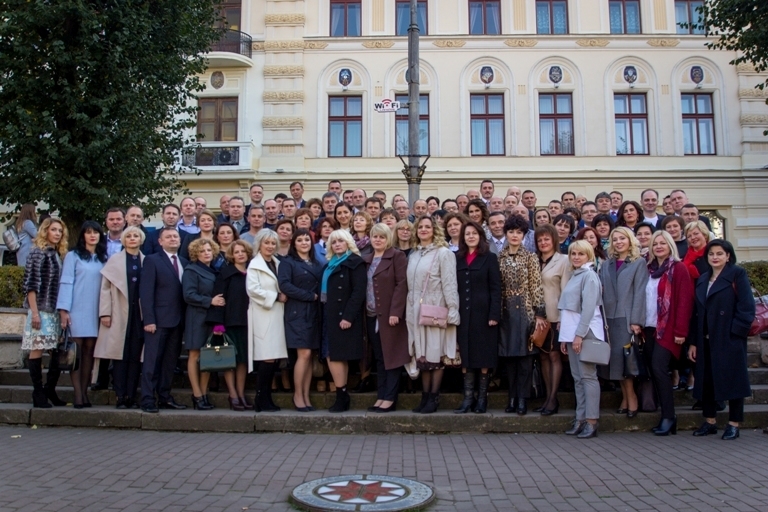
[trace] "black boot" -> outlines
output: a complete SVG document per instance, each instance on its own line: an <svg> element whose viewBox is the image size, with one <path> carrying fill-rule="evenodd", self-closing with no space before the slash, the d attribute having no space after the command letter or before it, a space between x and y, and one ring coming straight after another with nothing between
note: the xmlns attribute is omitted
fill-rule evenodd
<svg viewBox="0 0 768 512"><path fill-rule="evenodd" d="M490 373L480 373L478 397L476 407L474 410L475 413L479 413L481 414L487 412L488 398L488 388L490 380Z"/></svg>
<svg viewBox="0 0 768 512"><path fill-rule="evenodd" d="M522 416L527 414L527 399L523 398L520 398L518 403L517 414Z"/></svg>
<svg viewBox="0 0 768 512"><path fill-rule="evenodd" d="M430 393L424 392L422 392L421 400L418 406L411 411L415 413L420 413L425 406L427 402L429 394Z"/></svg>
<svg viewBox="0 0 768 512"><path fill-rule="evenodd" d="M277 406L273 404L271 397L271 385L274 373L274 363L260 362L257 371L257 392L254 403L254 408L256 412L275 412L281 410Z"/></svg>
<svg viewBox="0 0 768 512"><path fill-rule="evenodd" d="M42 382L42 358L30 359L28 361L29 372L33 386L33 406L36 408L50 408L52 407L45 394Z"/></svg>
<svg viewBox="0 0 768 512"><path fill-rule="evenodd" d="M453 411L454 413L461 414L469 412L472 408L474 400L474 390L475 372L471 370L467 370L463 377L463 401L459 407Z"/></svg>
<svg viewBox="0 0 768 512"><path fill-rule="evenodd" d="M55 389L59 379L61 372L59 368L59 355L58 350L52 350L51 352L44 391L47 398L54 406L65 406L68 404L59 398Z"/></svg>
<svg viewBox="0 0 768 512"><path fill-rule="evenodd" d="M512 413L517 411L518 407L518 400L515 396L515 398L510 397L509 400L509 404L505 409L505 413Z"/></svg>
<svg viewBox="0 0 768 512"><path fill-rule="evenodd" d="M206 403L205 396L198 397L192 396L193 410L209 410L214 408Z"/></svg>
<svg viewBox="0 0 768 512"><path fill-rule="evenodd" d="M654 434L658 436L668 436L669 434L676 435L677 433L677 419L676 417L672 419L663 419L658 429L654 431Z"/></svg>
<svg viewBox="0 0 768 512"><path fill-rule="evenodd" d="M349 410L351 400L348 392L346 386L341 388L337 388L336 393L336 399L333 405L329 408L329 412L336 413L343 412Z"/></svg>
<svg viewBox="0 0 768 512"><path fill-rule="evenodd" d="M429 393L428 396L427 402L424 407L421 411L422 414L428 414L436 412L438 408L439 404L439 393Z"/></svg>

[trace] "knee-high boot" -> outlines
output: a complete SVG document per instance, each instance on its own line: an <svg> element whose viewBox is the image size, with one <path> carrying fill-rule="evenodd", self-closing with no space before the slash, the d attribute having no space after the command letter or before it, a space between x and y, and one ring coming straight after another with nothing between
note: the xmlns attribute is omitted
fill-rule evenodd
<svg viewBox="0 0 768 512"><path fill-rule="evenodd" d="M259 362L257 373L257 391L254 403L254 409L258 412L273 412L281 410L277 406L273 404L271 397L271 385L274 372L274 364L263 362Z"/></svg>
<svg viewBox="0 0 768 512"><path fill-rule="evenodd" d="M474 410L475 413L484 413L487 411L488 397L488 389L490 378L490 372L486 373L480 373L478 397L476 407Z"/></svg>
<svg viewBox="0 0 768 512"><path fill-rule="evenodd" d="M61 372L59 365L59 354L58 350L52 350L51 353L46 379L46 383L44 387L44 391L47 398L54 406L67 406L66 402L59 398L56 392L56 388Z"/></svg>
<svg viewBox="0 0 768 512"><path fill-rule="evenodd" d="M460 406L454 410L454 413L461 414L469 412L472 408L474 400L475 371L468 369L463 376L463 400Z"/></svg>
<svg viewBox="0 0 768 512"><path fill-rule="evenodd" d="M37 408L51 408L51 405L46 397L42 382L42 358L30 359L28 361L29 372L33 386L33 406Z"/></svg>

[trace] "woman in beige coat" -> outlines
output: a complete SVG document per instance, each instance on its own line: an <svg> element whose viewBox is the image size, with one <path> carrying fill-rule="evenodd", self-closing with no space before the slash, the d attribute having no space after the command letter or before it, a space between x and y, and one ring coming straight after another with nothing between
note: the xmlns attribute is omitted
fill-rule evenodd
<svg viewBox="0 0 768 512"><path fill-rule="evenodd" d="M138 227L130 226L122 233L121 240L124 250L112 256L101 270L102 279L99 306L100 326L94 352L94 358L113 360L113 379L118 409L138 408L135 398L139 380L144 339L144 334L139 303L139 289L143 257L140 248L146 236Z"/></svg>
<svg viewBox="0 0 768 512"><path fill-rule="evenodd" d="M414 238L412 242L414 248L409 256L407 271L408 292L406 310L406 323L408 331L409 352L416 360L417 367L422 372L422 400L414 412L431 413L436 411L439 403L439 391L445 365L455 365L454 360L458 357L457 332L456 327L459 323L459 299L456 274L456 259L453 252L447 246L442 230L430 216L423 216L417 219ZM421 303L430 305L447 307L448 311L447 323L445 327L419 325L419 318Z"/></svg>
<svg viewBox="0 0 768 512"><path fill-rule="evenodd" d="M274 404L271 395L271 385L275 369L276 360L287 357L284 323L284 304L288 298L280 291L277 278L279 261L276 255L278 243L278 236L273 230L263 229L256 236L253 244L255 256L247 268L246 287L250 300L248 312L248 356L249 371L253 371L254 361L258 362L257 375L257 392L254 406L256 411L280 411L279 407Z"/></svg>

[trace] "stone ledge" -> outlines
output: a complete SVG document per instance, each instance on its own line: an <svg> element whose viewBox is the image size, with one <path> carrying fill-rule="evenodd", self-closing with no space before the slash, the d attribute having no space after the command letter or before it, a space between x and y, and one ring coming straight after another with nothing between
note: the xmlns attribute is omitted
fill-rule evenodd
<svg viewBox="0 0 768 512"><path fill-rule="evenodd" d="M101 428L140 428L142 419L139 411L119 410L103 407L76 410L68 407L55 407L47 409L31 408L30 423L40 426L94 427Z"/></svg>

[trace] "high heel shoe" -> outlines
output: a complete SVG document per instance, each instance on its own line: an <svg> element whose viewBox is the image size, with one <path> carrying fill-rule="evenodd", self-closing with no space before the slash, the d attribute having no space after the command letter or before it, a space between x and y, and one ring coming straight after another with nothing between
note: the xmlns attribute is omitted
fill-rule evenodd
<svg viewBox="0 0 768 512"><path fill-rule="evenodd" d="M616 414L622 415L623 414L627 414L629 411L629 409L625 408L619 408L616 410Z"/></svg>
<svg viewBox="0 0 768 512"><path fill-rule="evenodd" d="M248 403L245 397L241 396L239 396L239 401L242 406L243 406L244 410L253 410L254 406L253 405Z"/></svg>
<svg viewBox="0 0 768 512"><path fill-rule="evenodd" d="M636 417L639 411L637 409L633 411L632 410L628 410L626 413L626 415L628 419L632 419Z"/></svg>
<svg viewBox="0 0 768 512"><path fill-rule="evenodd" d="M557 400L556 405L553 409L544 409L540 412L542 416L547 416L555 414L557 414L559 410L559 400L558 402Z"/></svg>
<svg viewBox="0 0 768 512"><path fill-rule="evenodd" d="M230 405L230 409L236 411L244 411L245 409L242 404L239 398L235 397L237 398L228 397L229 405Z"/></svg>
<svg viewBox="0 0 768 512"><path fill-rule="evenodd" d="M378 407L375 412L378 413L385 413L392 412L396 410L396 401L389 405L391 406L385 408L383 407Z"/></svg>
<svg viewBox="0 0 768 512"><path fill-rule="evenodd" d="M677 433L677 419L676 417L673 419L663 419L658 429L654 431L654 435L659 436L668 436L669 434L676 435Z"/></svg>
<svg viewBox="0 0 768 512"><path fill-rule="evenodd" d="M204 396L196 397L193 394L192 398L193 408L195 410L208 410L213 409L213 406L206 403Z"/></svg>
<svg viewBox="0 0 768 512"><path fill-rule="evenodd" d="M310 412L308 407L304 406L303 407L299 407L296 403L294 398L292 398L292 402L296 411L301 412Z"/></svg>

